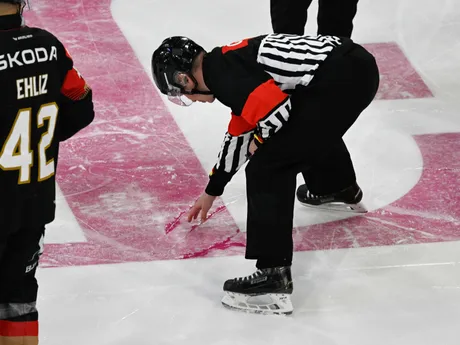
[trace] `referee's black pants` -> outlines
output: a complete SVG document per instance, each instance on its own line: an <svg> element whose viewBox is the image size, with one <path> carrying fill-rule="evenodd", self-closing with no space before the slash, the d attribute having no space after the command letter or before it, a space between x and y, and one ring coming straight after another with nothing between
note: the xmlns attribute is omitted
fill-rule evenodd
<svg viewBox="0 0 460 345"><path fill-rule="evenodd" d="M328 182L335 180L339 174L349 174L355 177L354 169L350 155L347 148L343 142L337 144L337 148L332 152L329 160L316 165L307 171L303 171L303 176L308 189L314 194L321 195L332 193L338 191L333 189L333 185ZM342 37L351 37L353 26L353 18L356 16L358 0L319 0L318 23L318 34L339 36ZM272 24L273 29L275 33L303 34L307 19L307 13L312 0L271 0L270 4Z"/></svg>
<svg viewBox="0 0 460 345"><path fill-rule="evenodd" d="M317 19L318 27L318 34L325 35L329 35L345 37L351 37L353 26L353 20L356 14L358 0L319 0L319 7ZM270 7L272 26L275 33L303 34L307 20L307 13L312 0L270 0Z"/></svg>
<svg viewBox="0 0 460 345"><path fill-rule="evenodd" d="M374 57L359 45L349 41L334 51L322 64L308 87L297 90L291 97L291 116L287 124L277 133L257 150L246 167L247 198L248 203L246 259L257 259L257 267L262 268L291 265L293 252L292 228L297 174L319 166L331 166L344 164L340 160L345 146L342 137L353 124L361 113L375 97L379 83L379 72ZM339 190L352 184L356 179L354 171L345 169L342 173L335 175L333 179L327 179L327 187L333 190Z"/></svg>

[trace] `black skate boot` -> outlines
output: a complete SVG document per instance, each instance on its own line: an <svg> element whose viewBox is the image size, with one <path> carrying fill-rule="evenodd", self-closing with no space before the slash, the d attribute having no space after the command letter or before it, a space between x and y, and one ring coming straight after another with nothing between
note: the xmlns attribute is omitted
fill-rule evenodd
<svg viewBox="0 0 460 345"><path fill-rule="evenodd" d="M310 192L305 184L298 187L297 192L297 198L300 203L305 206L313 207L331 210L344 211L358 213L366 213L367 209L361 203L363 193L360 187L355 182L353 185L338 192L325 195L315 195Z"/></svg>
<svg viewBox="0 0 460 345"><path fill-rule="evenodd" d="M290 297L293 290L293 285L290 266L281 267L262 269L249 276L227 280L224 284L224 290L226 294L222 300L223 305L229 308L253 313L268 314L292 314L293 308Z"/></svg>

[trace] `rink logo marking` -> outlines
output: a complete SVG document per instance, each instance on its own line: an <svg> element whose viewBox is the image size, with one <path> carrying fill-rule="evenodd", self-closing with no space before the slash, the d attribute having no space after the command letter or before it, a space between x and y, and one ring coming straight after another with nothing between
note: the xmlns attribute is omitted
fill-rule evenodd
<svg viewBox="0 0 460 345"><path fill-rule="evenodd" d="M50 267L145 261L239 254L244 251L244 237L223 205L216 205L218 216L195 228L182 220L189 205L203 189L207 179L206 173L163 103L132 49L111 17L109 0L95 3L89 0L83 0L76 5L70 1L49 0L46 4L36 4L33 12L27 14L30 24L45 27L59 34L73 55L77 66L94 90L97 115L96 121L77 138L62 145L60 165L58 172L59 182L68 203L85 233L87 243L47 244L42 262L45 267ZM460 142L459 134L423 135L415 137L426 160L424 175L418 185L408 194L387 208L373 212L368 216L311 226L296 239L296 250L345 248L354 246L391 245L409 238L418 243L454 239L460 216L450 209L441 220L429 214L437 214L443 200L433 195L425 196L427 190L439 191L429 180L438 180L436 164L455 159L459 162L459 157L450 157L447 153L441 157L428 155L436 148ZM377 56L382 82L377 99L402 99L432 97L433 95L397 45L393 43L379 43L365 46ZM389 225L384 234L372 232L376 220L396 222L403 231L398 233ZM449 181L459 181L458 170L444 171ZM418 205L421 210L409 214ZM456 219L450 218L447 214L455 214ZM348 228L357 230L350 235ZM400 214L395 216L396 209Z"/></svg>
<svg viewBox="0 0 460 345"><path fill-rule="evenodd" d="M180 218L167 227L173 218L188 208L190 204L203 190L207 181L207 174L160 97L148 74L144 70L131 47L111 17L109 0L97 2L86 0L75 3L69 0L51 0L44 3L37 3L26 19L29 25L44 27L57 34L63 41L74 58L77 67L94 91L96 118L93 124L73 139L61 145L59 167L57 173L58 182L67 202L84 233L87 243L47 244L42 259L42 267L49 267L102 264L170 259L203 256L212 251L240 247L244 242L244 237L239 231L228 211L220 200L216 203L218 220L192 227Z"/></svg>
<svg viewBox="0 0 460 345"><path fill-rule="evenodd" d="M364 45L375 57L378 64L380 75L380 84L378 93L375 99L388 100L406 99L419 98L424 98L433 97L432 93L425 83L406 57L401 49L396 43L391 42L389 43L382 43L368 44Z"/></svg>
<svg viewBox="0 0 460 345"><path fill-rule="evenodd" d="M460 181L460 133L443 133L441 134L427 134L413 136L423 156L424 168L418 183L405 195L391 204L382 208L368 213L364 216L360 216L327 223L313 225L296 229L295 234L296 251L317 250L407 244L428 243L460 240L460 206L460 194L458 188L458 181Z"/></svg>

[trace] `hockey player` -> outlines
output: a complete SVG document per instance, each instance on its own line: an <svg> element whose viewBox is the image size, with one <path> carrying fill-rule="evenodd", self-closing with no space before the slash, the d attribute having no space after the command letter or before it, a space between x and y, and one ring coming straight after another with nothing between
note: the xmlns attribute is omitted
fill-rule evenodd
<svg viewBox="0 0 460 345"><path fill-rule="evenodd" d="M189 221L198 217L204 222L215 199L222 194L226 185L242 165L250 158L246 171L247 202L248 206L246 259L256 259L257 272L250 276L228 280L224 285L225 296L221 302L228 307L262 313L289 314L293 309L290 298L293 288L291 273L293 250L292 227L297 174L335 159L337 152L342 152L344 147L342 137L374 98L379 84L379 73L374 57L363 48L349 39L330 36L301 36L278 34L271 34L242 40L207 52L192 40L184 37L168 37L152 55L153 78L159 90L177 104L188 105L194 102L212 102L216 99L232 110L231 119L216 164L212 170L208 185L188 214ZM330 194L314 197L315 202L338 198L354 204L360 200L354 174L346 172L329 183Z"/></svg>
<svg viewBox="0 0 460 345"><path fill-rule="evenodd" d="M38 287L35 274L43 246L45 226L55 218L55 176L57 164L59 143L67 139L92 122L94 115L91 89L73 66L72 58L58 39L45 30L23 26L22 13L27 0L0 0L0 154L0 345L24 344L29 345L38 344L38 316L36 305Z"/></svg>
<svg viewBox="0 0 460 345"><path fill-rule="evenodd" d="M353 20L356 14L358 0L319 0L317 22L319 35L332 35L351 38L353 27ZM270 9L272 26L275 33L303 34L307 20L308 13L308 9L313 0L270 0Z"/></svg>

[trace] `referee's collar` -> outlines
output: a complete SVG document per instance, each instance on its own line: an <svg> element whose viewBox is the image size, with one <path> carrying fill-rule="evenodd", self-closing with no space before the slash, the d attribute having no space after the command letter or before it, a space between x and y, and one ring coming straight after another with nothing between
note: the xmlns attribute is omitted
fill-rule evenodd
<svg viewBox="0 0 460 345"><path fill-rule="evenodd" d="M7 30L18 29L22 27L22 16L19 14L12 14L14 15L10 15L0 16L0 30Z"/></svg>

